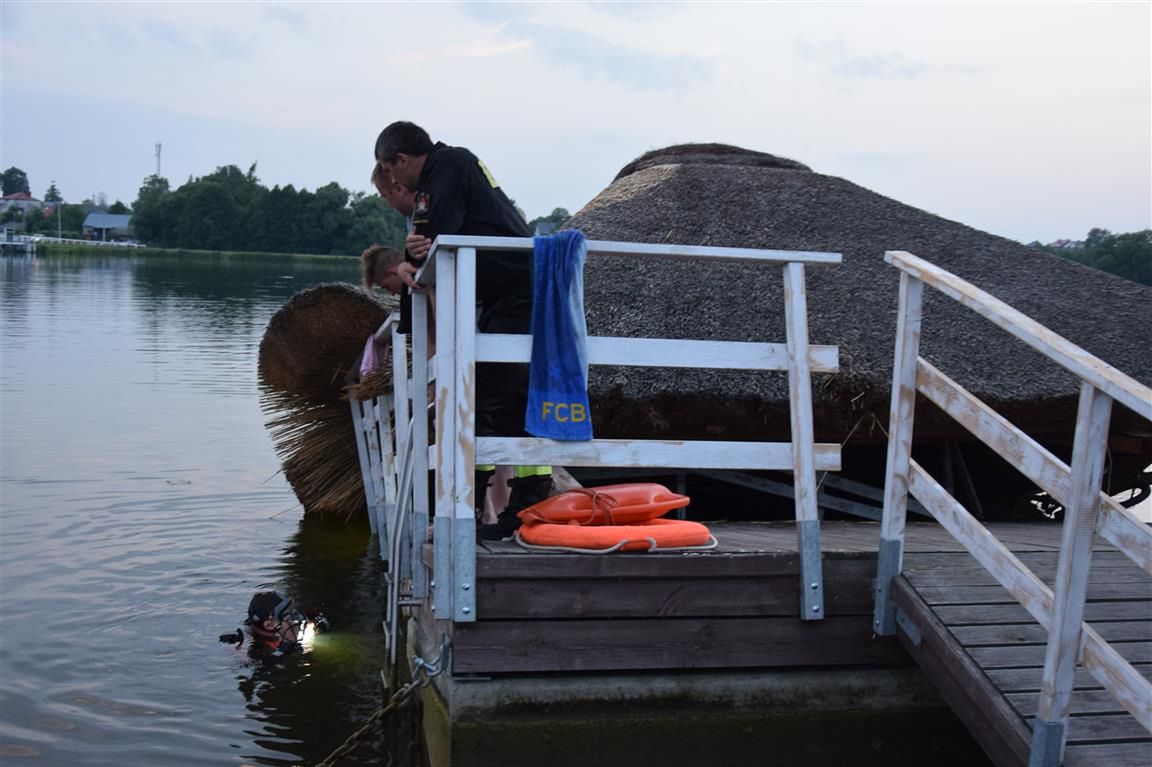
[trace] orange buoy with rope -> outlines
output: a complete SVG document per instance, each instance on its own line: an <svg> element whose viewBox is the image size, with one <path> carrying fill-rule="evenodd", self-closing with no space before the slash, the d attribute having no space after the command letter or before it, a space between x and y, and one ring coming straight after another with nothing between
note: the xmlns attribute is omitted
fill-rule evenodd
<svg viewBox="0 0 1152 767"><path fill-rule="evenodd" d="M690 503L690 497L673 492L659 483L628 483L570 490L542 501L519 512L520 520L526 524L535 522L542 523L588 525L628 525L657 518L672 510L685 507Z"/></svg>
<svg viewBox="0 0 1152 767"><path fill-rule="evenodd" d="M658 518L670 511L687 506L691 499L656 483L630 483L567 491L522 510L518 516L523 523L514 536L518 544L531 550L556 551L593 554L620 551L692 550L713 548L716 544L707 527L696 522Z"/></svg>
<svg viewBox="0 0 1152 767"><path fill-rule="evenodd" d="M712 549L716 544L707 527L699 523L685 520L651 519L646 521L628 525L581 525L575 522L565 524L541 523L526 523L514 533L517 541L524 548L586 553L608 553L616 551L654 551L668 549Z"/></svg>

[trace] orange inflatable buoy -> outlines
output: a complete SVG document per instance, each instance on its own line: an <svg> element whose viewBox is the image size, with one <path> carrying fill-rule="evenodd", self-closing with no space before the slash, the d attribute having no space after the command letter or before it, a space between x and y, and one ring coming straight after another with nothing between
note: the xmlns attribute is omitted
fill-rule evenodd
<svg viewBox="0 0 1152 767"><path fill-rule="evenodd" d="M648 551L691 548L698 549L713 548L716 544L707 527L699 523L681 520L652 519L628 525L581 525L576 521L566 524L553 524L540 522L524 524L515 534L518 543L527 548L544 548L582 553L606 553L614 551Z"/></svg>
<svg viewBox="0 0 1152 767"><path fill-rule="evenodd" d="M518 516L524 524L539 522L596 526L609 525L629 525L655 519L674 509L685 507L690 503L690 497L673 492L658 483L627 483L566 491L520 511Z"/></svg>

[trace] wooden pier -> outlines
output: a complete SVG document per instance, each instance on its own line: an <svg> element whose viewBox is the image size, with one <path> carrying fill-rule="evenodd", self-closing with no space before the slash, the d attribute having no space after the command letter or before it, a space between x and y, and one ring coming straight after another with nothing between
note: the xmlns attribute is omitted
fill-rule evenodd
<svg viewBox="0 0 1152 767"><path fill-rule="evenodd" d="M1152 391L986 293L908 253L887 253L901 282L886 474L881 522L827 522L819 514L817 472L838 470L841 446L814 442L810 375L837 367L837 349L808 344L803 268L838 263L839 255L590 242L609 255L749 261L784 268L788 338L781 344L626 338L588 338L590 364L786 371L790 380L791 443L603 439L578 443L474 434L475 364L529 360L531 336L476 334L472 313L477 249L528 250L530 240L447 237L417 278L437 290L437 353L428 365L427 295L414 294L411 368L393 317L378 332L392 335L395 392L352 406L370 514L389 568L386 629L392 660L397 659L398 627L407 622L413 666L450 732L466 709L475 722L506 709L526 713L649 699L657 710L678 696L733 705L741 680L754 679L769 710L810 715L906 705L900 698L860 694L915 663L970 731L996 767L1105 764L1126 767L1152 764L1152 529L1101 491L1113 400L1152 422ZM792 471L796 519L784 522L709 523L719 545L707 551L591 554L529 552L510 542L476 543L473 470L480 463L721 471ZM977 312L1080 378L1081 396L1071 463L1064 463L918 355L924 287L931 287ZM977 518L911 458L918 391L1001 456L1065 510L1063 523L989 523ZM934 522L907 524L906 511L914 501Z"/></svg>

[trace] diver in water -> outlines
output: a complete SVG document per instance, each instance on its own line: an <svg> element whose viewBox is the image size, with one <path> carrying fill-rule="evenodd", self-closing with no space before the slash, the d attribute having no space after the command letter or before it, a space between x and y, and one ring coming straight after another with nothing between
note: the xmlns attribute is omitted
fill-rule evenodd
<svg viewBox="0 0 1152 767"><path fill-rule="evenodd" d="M250 650L277 652L285 654L304 649L316 632L328 629L327 619L321 614L306 616L297 609L289 598L280 596L276 591L263 591L254 595L249 604L243 630L220 636L220 641L241 645L246 632L250 638Z"/></svg>

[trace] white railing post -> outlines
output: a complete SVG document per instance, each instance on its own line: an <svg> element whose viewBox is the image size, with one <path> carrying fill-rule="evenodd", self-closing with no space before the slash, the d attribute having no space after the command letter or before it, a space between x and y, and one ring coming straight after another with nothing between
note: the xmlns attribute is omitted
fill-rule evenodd
<svg viewBox="0 0 1152 767"><path fill-rule="evenodd" d="M428 571L423 560L423 545L427 539L427 530L429 518L428 450L429 446L428 417L428 358L429 342L427 328L427 320L429 312L429 296L424 291L412 294L412 311L410 332L412 351L412 389L411 396L413 417L408 436L412 443L409 459L412 463L412 549L411 553L412 569L412 596L417 599L425 599L428 594Z"/></svg>
<svg viewBox="0 0 1152 767"><path fill-rule="evenodd" d="M475 435L476 365L475 358L476 314L468 308L476 306L476 248L462 247L455 253L455 294L456 298L454 370L447 383L455 389L455 398L445 420L452 424L454 438L450 447L454 450L452 499L454 512L452 523L452 553L453 573L452 620L459 622L475 621L476 524L475 515Z"/></svg>
<svg viewBox="0 0 1152 767"><path fill-rule="evenodd" d="M408 363L408 337L398 332L398 323L391 328L391 342L393 375L392 388L393 392L392 411L393 420L392 433L392 473L395 487L392 492L397 506L402 506L406 501L394 495L402 483L399 474L408 454L409 444L410 399ZM402 581L411 581L413 566L410 541L414 531L408 520L397 516L395 536L399 535L401 541L409 544L402 547L394 540L391 551L400 552L400 560L397 564L397 577Z"/></svg>
<svg viewBox="0 0 1152 767"><path fill-rule="evenodd" d="M395 512L399 503L396 452L398 445L391 423L393 416L393 396L385 393L368 401L370 420L374 427L369 436L369 453L374 473L380 484L378 514L378 535L382 559L389 559L397 520ZM389 570L394 571L393 563L389 562Z"/></svg>
<svg viewBox="0 0 1152 767"><path fill-rule="evenodd" d="M434 580L431 584L433 599L432 609L437 620L451 620L453 616L453 574L452 551L453 521L455 514L455 418L456 410L455 393L456 313L462 309L471 316L470 308L459 306L456 294L455 251L438 247L431 257L435 259L437 306L436 337L436 392L435 399L436 453L434 528Z"/></svg>
<svg viewBox="0 0 1152 767"><path fill-rule="evenodd" d="M878 635L892 635L895 631L895 608L891 598L891 580L901 572L909 485L911 450L917 389L916 372L922 321L923 281L901 271L898 305L898 313L892 382L886 471L877 576L875 584L874 629Z"/></svg>
<svg viewBox="0 0 1152 767"><path fill-rule="evenodd" d="M373 470L368 451L367 420L365 413L364 403L354 398L350 398L350 405L354 432L356 439L359 462L367 510L372 534L378 534L377 523L377 506L379 502L379 491L377 485L377 479Z"/></svg>
<svg viewBox="0 0 1152 767"><path fill-rule="evenodd" d="M805 264L792 262L784 265L784 287L793 473L795 491L794 496L800 566L801 620L819 620L824 618L820 528L818 513L815 471L813 410L812 406L805 276Z"/></svg>
<svg viewBox="0 0 1152 767"><path fill-rule="evenodd" d="M1071 480L1062 531L1062 541L1054 587L1054 600L1037 712L1033 727L1033 738L1029 767L1056 767L1062 761L1075 672L1082 645L1082 625L1095 531L1100 504L1100 492L1107 449L1112 399L1087 382L1082 382L1071 466Z"/></svg>

